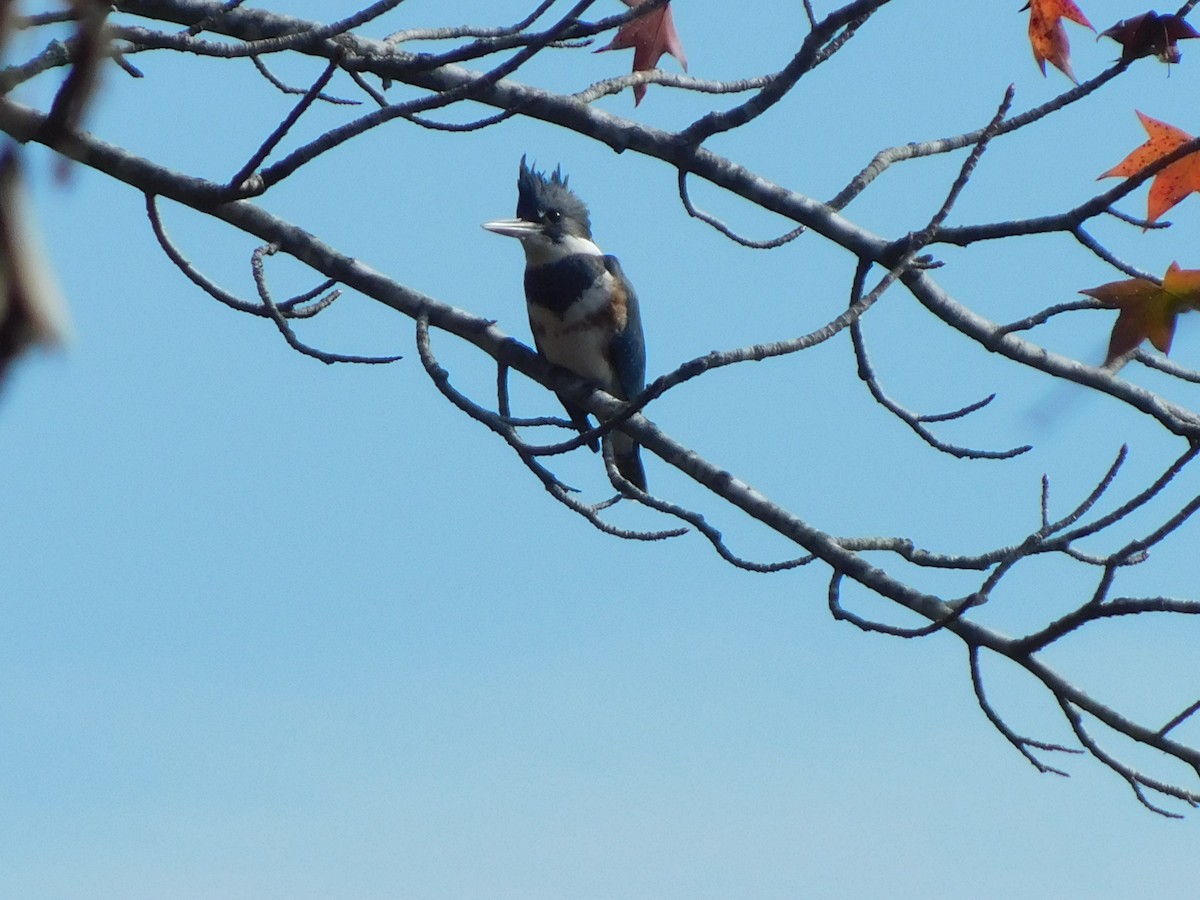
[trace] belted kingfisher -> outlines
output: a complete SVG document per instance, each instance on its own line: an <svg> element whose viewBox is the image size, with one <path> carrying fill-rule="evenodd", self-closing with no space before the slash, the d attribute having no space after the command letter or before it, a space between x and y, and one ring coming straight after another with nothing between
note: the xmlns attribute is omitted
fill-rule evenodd
<svg viewBox="0 0 1200 900"><path fill-rule="evenodd" d="M592 240L589 213L581 199L568 188L568 179L558 166L550 176L527 166L523 155L519 168L517 218L483 223L484 229L519 239L526 255L524 283L530 324L536 348L547 360L576 374L620 400L634 400L645 387L645 346L637 297L615 256L605 255ZM646 482L638 446L629 436L614 430L611 435L615 463L621 475L644 491ZM560 397L574 425L583 432L590 427L586 411ZM595 439L589 443L594 451L599 449Z"/></svg>

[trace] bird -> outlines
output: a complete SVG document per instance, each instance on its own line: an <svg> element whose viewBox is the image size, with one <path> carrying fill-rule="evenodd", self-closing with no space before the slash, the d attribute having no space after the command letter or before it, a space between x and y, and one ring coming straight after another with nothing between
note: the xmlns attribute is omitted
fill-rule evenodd
<svg viewBox="0 0 1200 900"><path fill-rule="evenodd" d="M645 386L645 344L637 295L615 256L604 254L593 240L588 206L571 190L559 164L552 173L540 172L523 157L519 164L517 218L483 222L485 230L519 239L526 257L524 285L529 321L537 351L548 361L587 380L618 399L628 401L640 396ZM628 481L645 492L646 479L637 442L616 429L610 435L617 470ZM573 425L582 432L591 428L587 412L559 395ZM593 438L588 445L596 452L600 447Z"/></svg>

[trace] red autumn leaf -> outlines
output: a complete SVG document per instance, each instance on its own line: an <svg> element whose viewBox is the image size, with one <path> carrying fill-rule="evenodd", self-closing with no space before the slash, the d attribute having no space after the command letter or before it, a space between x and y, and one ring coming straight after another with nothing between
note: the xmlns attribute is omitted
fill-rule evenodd
<svg viewBox="0 0 1200 900"><path fill-rule="evenodd" d="M674 24L670 3L637 18L618 29L612 41L594 52L634 48L632 72L654 70L662 55L669 54L675 57L686 72L687 62L680 38ZM641 102L647 90L647 84L638 84L633 86L635 106ZM647 0L622 0L626 5L634 9Z"/></svg>
<svg viewBox="0 0 1200 900"><path fill-rule="evenodd" d="M1153 178L1147 202L1147 221L1152 222L1191 193L1200 189L1200 153L1191 153L1160 171ZM1149 140L1129 154L1121 163L1097 177L1130 177L1138 174L1150 165L1194 138L1182 130L1137 111L1138 116L1149 136Z"/></svg>
<svg viewBox="0 0 1200 900"><path fill-rule="evenodd" d="M1069 42L1061 20L1066 19L1094 30L1094 28L1073 0L1031 0L1025 8L1030 10L1028 33L1035 59L1045 76L1045 63L1048 61L1067 75L1072 81L1076 81L1070 65L1069 52Z"/></svg>
<svg viewBox="0 0 1200 900"><path fill-rule="evenodd" d="M1099 34L1113 39L1122 45L1121 62L1128 62L1146 56L1155 56L1164 63L1172 64L1180 61L1181 53L1176 42L1180 40L1200 37L1199 33L1185 20L1174 14L1159 15L1154 10L1141 15L1120 21Z"/></svg>
<svg viewBox="0 0 1200 900"><path fill-rule="evenodd" d="M1104 366L1110 366L1135 348L1145 339L1165 354L1169 353L1178 314L1200 308L1200 270L1183 270L1173 261L1160 285L1146 279L1136 278L1111 283L1080 291L1119 311L1111 336Z"/></svg>

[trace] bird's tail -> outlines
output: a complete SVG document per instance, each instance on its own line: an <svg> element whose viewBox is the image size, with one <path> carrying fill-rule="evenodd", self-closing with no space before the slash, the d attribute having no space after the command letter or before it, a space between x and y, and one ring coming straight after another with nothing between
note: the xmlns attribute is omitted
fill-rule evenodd
<svg viewBox="0 0 1200 900"><path fill-rule="evenodd" d="M646 478L640 455L640 447L628 436L620 432L613 432L612 439L614 459L617 469L624 478L643 491L647 489Z"/></svg>
<svg viewBox="0 0 1200 900"><path fill-rule="evenodd" d="M640 456L640 447L630 437L619 431L615 431L611 434L615 465L622 476L643 491L647 488L646 478ZM591 423L585 411L563 399L563 404L576 428L581 432L585 432L591 428ZM594 452L600 449L598 441L592 439L587 444Z"/></svg>
<svg viewBox="0 0 1200 900"><path fill-rule="evenodd" d="M592 426L586 411L579 407L560 397L560 399L571 420L572 424L582 433L588 432ZM598 452L600 448L599 443L596 438L592 438L587 442L587 446L594 452Z"/></svg>

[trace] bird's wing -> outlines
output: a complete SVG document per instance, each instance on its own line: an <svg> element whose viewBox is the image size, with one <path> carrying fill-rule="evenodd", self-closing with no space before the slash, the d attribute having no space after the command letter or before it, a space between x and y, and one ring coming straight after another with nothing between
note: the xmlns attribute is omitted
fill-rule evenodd
<svg viewBox="0 0 1200 900"><path fill-rule="evenodd" d="M606 268L616 281L617 285L624 294L626 313L624 328L614 334L610 347L611 361L625 399L634 399L644 390L646 365L644 337L637 295L632 285L624 274L616 257L608 255L602 258Z"/></svg>

